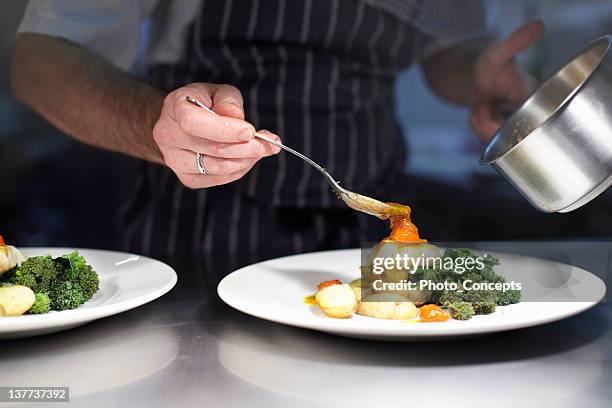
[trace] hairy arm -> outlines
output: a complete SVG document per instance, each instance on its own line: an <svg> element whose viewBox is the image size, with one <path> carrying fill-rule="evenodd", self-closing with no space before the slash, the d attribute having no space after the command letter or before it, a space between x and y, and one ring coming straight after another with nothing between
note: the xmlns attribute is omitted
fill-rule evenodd
<svg viewBox="0 0 612 408"><path fill-rule="evenodd" d="M118 69L96 54L68 41L49 36L34 34L22 34L19 39L12 58L11 77L13 92L17 99L33 109L55 126L67 134L85 143L162 164L165 160L153 138L153 128L160 115L164 99L164 93Z"/></svg>
<svg viewBox="0 0 612 408"><path fill-rule="evenodd" d="M178 88L167 94L123 72L92 52L70 42L43 35L27 34L20 37L12 61L12 85L15 96L62 131L85 143L165 165L172 169L183 184L190 188L204 188L228 183L243 177L261 158L277 154L280 149L253 137L255 132L254 126L244 120L243 99L239 89L227 84L194 83ZM194 97L214 110L216 115L186 102L186 96ZM200 174L196 162L196 152L202 155L199 164L207 169L207 174ZM280 142L280 137L269 133L268 137Z"/></svg>

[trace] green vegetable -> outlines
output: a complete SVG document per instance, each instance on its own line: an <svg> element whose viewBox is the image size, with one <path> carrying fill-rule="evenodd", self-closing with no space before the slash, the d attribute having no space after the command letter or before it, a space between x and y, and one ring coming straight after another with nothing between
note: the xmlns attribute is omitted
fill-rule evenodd
<svg viewBox="0 0 612 408"><path fill-rule="evenodd" d="M465 267L464 273L458 273L451 269L423 269L417 270L417 279L424 279L439 283L446 282L457 284L460 290L446 290L435 292L431 300L451 310L451 305L457 310L465 311L466 307L464 303L470 304L474 313L460 313L456 311L455 315L463 317L473 314L486 314L493 313L497 306L503 306L520 302L521 290L509 290L505 291L497 290L463 290L462 285L465 280L481 283L506 283L505 277L495 274L494 267L499 265L499 260L489 255L482 257L483 269L478 269L476 261L477 255L468 249L446 249L442 257L451 259L463 258L466 265L465 260L472 258L471 267Z"/></svg>
<svg viewBox="0 0 612 408"><path fill-rule="evenodd" d="M500 293L498 298L497 301L497 305L503 306L513 304L520 302L521 295L521 291L519 290L509 290Z"/></svg>
<svg viewBox="0 0 612 408"><path fill-rule="evenodd" d="M58 267L58 277L60 282L71 282L73 286L77 286L83 293L83 297L87 300L91 298L97 291L99 286L99 279L97 274L90 265L86 264L85 259L75 251L74 253L68 254L56 259Z"/></svg>
<svg viewBox="0 0 612 408"><path fill-rule="evenodd" d="M49 297L51 302L50 305L52 310L60 311L65 310L74 309L78 307L88 300L82 287L78 284L71 281L56 281L52 286L49 293Z"/></svg>
<svg viewBox="0 0 612 408"><path fill-rule="evenodd" d="M90 265L88 265L83 257L76 251L54 259L50 256L41 256L29 258L20 265L7 272L0 280L0 285L17 284L29 287L35 292L36 300L27 313L46 313L50 310L66 310L78 307L91 298L97 291L99 287L99 279L97 274Z"/></svg>
<svg viewBox="0 0 612 408"><path fill-rule="evenodd" d="M62 256L56 259L56 264L60 267L59 271L63 276L64 279L72 279L76 277L81 269L86 265L85 259L75 251L73 252Z"/></svg>
<svg viewBox="0 0 612 408"><path fill-rule="evenodd" d="M448 309L450 313L452 318L458 320L467 320L471 318L475 313L475 311L471 303L465 302L458 302L456 303L452 303L448 305Z"/></svg>
<svg viewBox="0 0 612 408"><path fill-rule="evenodd" d="M2 278L5 281L20 285L27 286L35 292L48 292L51 281L56 277L56 270L55 263L50 256L39 256L29 258L16 267L7 272Z"/></svg>
<svg viewBox="0 0 612 408"><path fill-rule="evenodd" d="M496 309L497 304L491 301L483 301L481 302L476 302L472 303L473 309L474 307L475 314L488 314L493 313Z"/></svg>
<svg viewBox="0 0 612 408"><path fill-rule="evenodd" d="M47 293L35 293L35 302L26 313L33 314L42 314L50 312L50 299Z"/></svg>

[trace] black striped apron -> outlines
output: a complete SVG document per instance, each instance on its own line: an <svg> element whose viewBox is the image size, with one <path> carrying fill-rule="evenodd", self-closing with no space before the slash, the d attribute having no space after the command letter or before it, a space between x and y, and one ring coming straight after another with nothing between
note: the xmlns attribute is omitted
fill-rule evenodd
<svg viewBox="0 0 612 408"><path fill-rule="evenodd" d="M349 189L379 197L384 195L384 186L404 169L405 142L395 120L394 84L396 72L411 63L421 37L410 25L387 12L355 0L204 0L200 12L189 29L185 54L177 64L151 67L151 81L162 88L170 90L192 82L228 83L235 86L244 94L246 118L259 129L268 129L280 135L285 143L309 156L324 166ZM356 246L362 241L380 239L387 226L372 217L357 214L349 210L334 196L323 178L297 158L281 153L275 157L262 159L242 180L228 185L195 191L184 188L168 168L142 163L122 211L122 244L126 249L156 256L204 256L210 268L220 273L254 261L299 252Z"/></svg>

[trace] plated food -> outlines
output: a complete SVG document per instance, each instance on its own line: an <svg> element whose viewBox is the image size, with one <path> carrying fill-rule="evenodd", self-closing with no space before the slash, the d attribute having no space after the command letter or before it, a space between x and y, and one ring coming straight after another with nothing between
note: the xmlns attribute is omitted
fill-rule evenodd
<svg viewBox="0 0 612 408"><path fill-rule="evenodd" d="M65 266L68 259L87 261L83 264L85 270L95 271L99 282L97 291L89 300L84 301L86 296L68 297L58 304L65 310L54 312L53 299L50 295L50 312L33 314L31 307L24 315L0 318L0 340L28 337L68 330L81 325L135 308L159 298L172 289L177 281L177 274L170 266L160 261L137 254L113 251L82 248L48 247L36 247L32 248L18 248L26 260L21 267L30 259L46 258ZM66 310L78 305L70 302L75 300L84 302L72 310ZM5 272L0 279L5 280L9 272ZM67 289L68 283L60 286ZM69 284L72 288L74 281ZM73 296L76 292L70 292Z"/></svg>
<svg viewBox="0 0 612 408"><path fill-rule="evenodd" d="M492 256L483 258L491 261L495 258L502 261L492 269L499 275L521 278L523 295L527 297L527 287L530 295L529 300L506 306L496 306L496 311L487 315L476 315L468 320L449 319L442 323L421 323L421 318L427 314L431 319L437 319L439 309L451 313L448 308L435 303L435 298L417 306L420 317L409 320L393 320L369 317L354 313L348 318L332 318L324 314L316 304L314 295L307 297L305 306L304 297L317 291L319 282L337 279L347 284L360 277L359 266L362 259L366 265L367 255L359 248L342 250L322 251L271 259L240 268L225 277L218 285L218 293L221 299L232 308L257 318L281 324L343 336L375 340L410 341L447 340L467 336L475 336L535 326L561 320L585 311L594 306L604 297L606 290L604 282L597 276L579 267L543 259L512 254L514 250L520 251L530 244L516 243L508 247L506 252L487 252ZM558 282L560 270L568 271L573 293L579 301L568 299L565 285L557 289L551 288L550 282ZM452 272L452 277L458 281L471 278L489 284L486 272L466 271L461 276ZM263 331L277 330L281 332L286 329L269 325ZM545 301L533 294L545 293L547 298L556 301ZM458 255L458 260L464 250L448 250ZM444 291L434 287L432 296ZM263 297L262 293L273 293ZM506 295L505 300L513 300Z"/></svg>
<svg viewBox="0 0 612 408"><path fill-rule="evenodd" d="M391 234L374 246L365 265L361 267L361 277L347 284L335 279L320 283L316 295L306 298L306 303L318 307L328 316L336 318L349 318L355 313L367 317L391 320L413 320L419 322L443 322L451 320L467 320L477 314L492 314L498 307L518 303L521 295L520 284L506 282L505 278L494 271L494 267L499 264L499 260L489 255L480 257L468 249L441 249L420 237L418 228L411 222L411 207L387 202L376 215L380 218L390 220Z"/></svg>
<svg viewBox="0 0 612 408"><path fill-rule="evenodd" d="M61 311L77 308L93 297L99 288L99 276L80 254L76 251L54 258L50 255L35 256L27 258L15 247L5 244L4 239L0 235L0 317L9 316L18 316L24 314L43 314L53 311Z"/></svg>

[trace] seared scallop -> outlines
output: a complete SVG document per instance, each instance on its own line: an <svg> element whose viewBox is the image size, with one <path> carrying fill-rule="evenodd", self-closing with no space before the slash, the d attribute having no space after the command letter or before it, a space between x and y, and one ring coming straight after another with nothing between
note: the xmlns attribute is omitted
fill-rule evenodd
<svg viewBox="0 0 612 408"><path fill-rule="evenodd" d="M321 310L326 314L332 317L341 318L346 318L351 316L355 311L357 307L357 301L353 290L349 284L336 284L324 288L317 292L315 298Z"/></svg>

